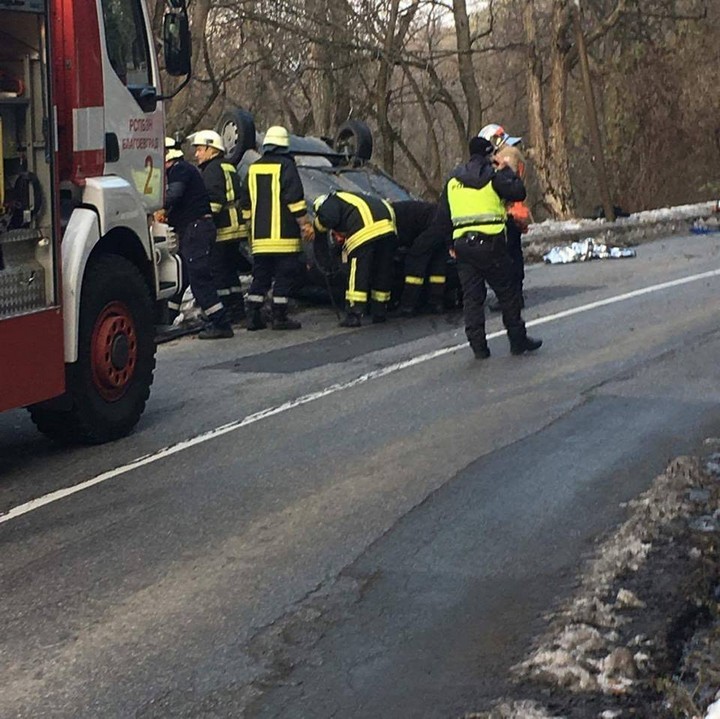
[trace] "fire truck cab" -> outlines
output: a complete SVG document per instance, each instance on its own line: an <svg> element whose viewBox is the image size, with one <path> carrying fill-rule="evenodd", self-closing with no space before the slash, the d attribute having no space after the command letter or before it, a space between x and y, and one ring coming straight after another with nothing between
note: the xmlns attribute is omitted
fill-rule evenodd
<svg viewBox="0 0 720 719"><path fill-rule="evenodd" d="M0 0L0 410L27 406L37 427L49 436L64 441L104 442L128 433L137 423L149 394L155 362L155 305L178 290L179 260L168 250L164 226L153 223L152 212L162 206L164 191L164 120L157 55L145 0ZM190 75L189 27L184 0L171 0L163 21L164 68L170 75Z"/></svg>

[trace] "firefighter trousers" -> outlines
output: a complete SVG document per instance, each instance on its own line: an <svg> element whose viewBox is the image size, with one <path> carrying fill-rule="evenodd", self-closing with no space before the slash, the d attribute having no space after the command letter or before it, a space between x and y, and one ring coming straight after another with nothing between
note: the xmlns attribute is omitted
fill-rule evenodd
<svg viewBox="0 0 720 719"><path fill-rule="evenodd" d="M299 253L289 253L269 254L261 253L253 256L253 266L252 281L248 291L247 300L250 306L261 305L264 301L265 296L272 287L274 305L287 305L289 298L296 288L302 267Z"/></svg>
<svg viewBox="0 0 720 719"><path fill-rule="evenodd" d="M463 292L464 303L463 307L466 335L472 349L476 351L486 345L484 304L487 294L486 283L493 289L501 306L503 323L509 334L516 332L524 332L524 323L521 316L521 293L515 281L512 262L507 251L505 234L487 235L481 233L469 232L455 240L454 247L456 255L458 272Z"/></svg>
<svg viewBox="0 0 720 719"><path fill-rule="evenodd" d="M370 299L372 316L384 316L390 296L393 270L392 266L395 243L395 235L386 235L365 242L348 254L348 278L345 298L348 313L360 315L365 312Z"/></svg>
<svg viewBox="0 0 720 719"><path fill-rule="evenodd" d="M189 284L198 305L213 324L224 326L228 324L225 308L218 295L211 265L211 255L216 237L216 229L211 218L200 218L187 226L180 235L179 252L182 262L183 270L180 290L168 303L170 310L178 311L185 291Z"/></svg>
<svg viewBox="0 0 720 719"><path fill-rule="evenodd" d="M405 259L405 275L401 305L408 309L415 309L419 303L425 282L429 283L429 302L433 305L440 305L444 297L446 281L447 257L446 234L436 227L432 225L422 232L414 241L408 250Z"/></svg>
<svg viewBox="0 0 720 719"><path fill-rule="evenodd" d="M232 300L236 300L242 297L242 288L238 273L238 268L240 264L240 239L216 241L213 246L210 259L213 278L220 297L224 302L226 297Z"/></svg>

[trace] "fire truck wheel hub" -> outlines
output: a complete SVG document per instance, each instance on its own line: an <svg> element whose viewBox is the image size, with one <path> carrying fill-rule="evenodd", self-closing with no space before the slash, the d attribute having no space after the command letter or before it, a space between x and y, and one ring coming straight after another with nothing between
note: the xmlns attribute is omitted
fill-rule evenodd
<svg viewBox="0 0 720 719"><path fill-rule="evenodd" d="M129 344L127 336L123 334L120 334L115 337L112 344L111 357L111 361L114 368L118 371L122 370L127 364L129 357Z"/></svg>
<svg viewBox="0 0 720 719"><path fill-rule="evenodd" d="M137 339L133 318L125 304L117 301L106 306L96 320L92 337L92 370L93 382L99 394L107 401L116 401L124 395L131 382L137 361Z"/></svg>

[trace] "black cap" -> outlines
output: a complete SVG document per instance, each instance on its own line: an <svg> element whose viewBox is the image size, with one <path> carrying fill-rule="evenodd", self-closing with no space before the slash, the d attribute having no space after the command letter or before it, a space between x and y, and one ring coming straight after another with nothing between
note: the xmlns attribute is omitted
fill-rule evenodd
<svg viewBox="0 0 720 719"><path fill-rule="evenodd" d="M493 152L493 146L489 141L481 137L475 136L469 142L469 149L470 155L490 156Z"/></svg>

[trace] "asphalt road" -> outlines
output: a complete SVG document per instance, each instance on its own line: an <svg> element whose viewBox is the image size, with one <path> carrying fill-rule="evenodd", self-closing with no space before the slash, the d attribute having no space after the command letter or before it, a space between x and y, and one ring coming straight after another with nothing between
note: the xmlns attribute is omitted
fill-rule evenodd
<svg viewBox="0 0 720 719"><path fill-rule="evenodd" d="M720 435L720 240L711 236L674 238L641 246L637 259L529 268L527 319L546 344L534 356L510 357L504 336L491 339L491 360L473 361L458 317L423 318L341 331L327 308L306 311L303 330L293 333L240 333L232 340L205 344L190 337L159 347L155 388L136 434L106 447L58 449L37 435L24 412L0 414L0 582L0 718L87 717L453 717L481 708L504 691L508 668L525 654L542 614L570 592L579 567L597 539L623 520L622 504L642 491L673 456L698 449L705 437ZM500 330L495 315L488 328Z"/></svg>

